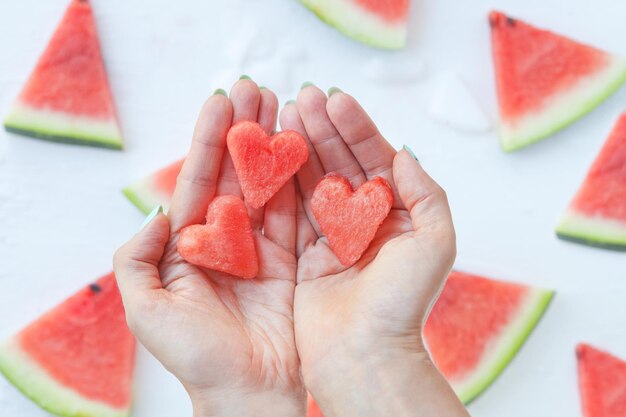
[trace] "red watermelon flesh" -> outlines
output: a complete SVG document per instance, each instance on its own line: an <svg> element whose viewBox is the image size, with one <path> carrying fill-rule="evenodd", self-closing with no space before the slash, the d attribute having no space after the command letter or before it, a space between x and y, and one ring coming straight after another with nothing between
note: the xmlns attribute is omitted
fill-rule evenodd
<svg viewBox="0 0 626 417"><path fill-rule="evenodd" d="M583 415L587 417L626 417L626 362L610 354L595 348L587 344L578 344L576 351L578 362L578 373Z"/></svg>
<svg viewBox="0 0 626 417"><path fill-rule="evenodd" d="M626 112L622 114L589 172L581 189L572 202L572 210L592 216L599 216L626 222Z"/></svg>
<svg viewBox="0 0 626 417"><path fill-rule="evenodd" d="M324 177L315 188L311 201L311 209L322 232L328 239L331 248L341 263L345 266L351 266L358 260L374 238L376 232L387 216L393 204L393 192L387 181L380 177L376 177L362 184L355 191L347 179L338 175L331 174Z"/></svg>
<svg viewBox="0 0 626 417"><path fill-rule="evenodd" d="M308 159L308 146L303 136L294 131L283 131L269 137L257 122L246 121L235 124L229 131L227 137L227 143L246 203L255 208L261 208L289 180Z"/></svg>
<svg viewBox="0 0 626 417"><path fill-rule="evenodd" d="M501 118L500 133L504 150L515 150L545 137L568 124L592 109L620 86L626 79L626 61L593 47L579 43L568 38L530 25L522 21L494 11L489 14L492 37L492 45Z"/></svg>
<svg viewBox="0 0 626 417"><path fill-rule="evenodd" d="M0 370L21 390L44 408L53 413L65 416L124 416L128 414L131 400L132 378L134 363L135 339L127 327L124 310L114 275L110 273L83 289L25 328L0 348Z"/></svg>
<svg viewBox="0 0 626 417"><path fill-rule="evenodd" d="M564 239L617 250L626 250L626 111L618 120L614 128L596 159L583 183L557 228L557 235Z"/></svg>
<svg viewBox="0 0 626 417"><path fill-rule="evenodd" d="M313 398L310 394L308 394L307 399L307 412L306 417L323 417L323 415L319 407Z"/></svg>
<svg viewBox="0 0 626 417"><path fill-rule="evenodd" d="M72 0L64 16L18 98L11 112L5 120L7 130L27 135L51 140L114 148L122 148L122 143L115 108L101 54L97 32L90 3L85 0Z"/></svg>
<svg viewBox="0 0 626 417"><path fill-rule="evenodd" d="M528 336L545 310L553 295L552 292L453 271L450 275L442 293L429 316L424 329L424 337L433 361L455 390L463 402L467 403L486 389L500 374Z"/></svg>
<svg viewBox="0 0 626 417"><path fill-rule="evenodd" d="M409 0L355 0L355 2L367 10L375 14L380 18L391 22L404 21L408 18Z"/></svg>
<svg viewBox="0 0 626 417"><path fill-rule="evenodd" d="M206 224L188 226L181 231L177 246L180 255L191 264L223 272L243 278L255 278L258 273L258 260L250 220L244 202L237 197L229 195L216 197L209 206L206 218Z"/></svg>
<svg viewBox="0 0 626 417"><path fill-rule="evenodd" d="M162 205L166 211L169 208L176 185L177 179L185 159L181 159L163 168L131 185L124 188L123 193L136 207L146 214L150 213L155 206Z"/></svg>

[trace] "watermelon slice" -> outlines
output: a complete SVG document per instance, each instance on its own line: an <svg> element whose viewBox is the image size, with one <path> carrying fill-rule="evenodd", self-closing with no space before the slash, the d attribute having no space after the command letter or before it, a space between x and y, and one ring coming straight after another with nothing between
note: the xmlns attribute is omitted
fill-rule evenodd
<svg viewBox="0 0 626 417"><path fill-rule="evenodd" d="M223 195L215 198L208 207L206 218L206 224L199 224L188 226L182 229L177 245L180 255L189 263L244 278L253 278L257 276L259 268L253 232L245 203L240 198L230 195Z"/></svg>
<svg viewBox="0 0 626 417"><path fill-rule="evenodd" d="M409 0L300 0L303 4L316 14L319 18L351 38L371 46L387 49L402 49L406 43L408 13L410 4Z"/></svg>
<svg viewBox="0 0 626 417"><path fill-rule="evenodd" d="M270 137L265 132L258 123L250 121L242 121L231 127L227 136L227 144L246 203L254 208L259 208L266 204L299 169L307 161L309 154L308 147L304 137L297 132L289 130L279 132Z"/></svg>
<svg viewBox="0 0 626 417"><path fill-rule="evenodd" d="M125 188L122 191L129 200L146 215L155 207L159 205L163 206L166 212L169 207L176 185L177 178L185 159L181 159Z"/></svg>
<svg viewBox="0 0 626 417"><path fill-rule="evenodd" d="M90 3L86 0L72 0L65 14L13 107L4 122L6 130L25 135L53 141L119 149L122 149L122 139L114 105L102 59L96 28Z"/></svg>
<svg viewBox="0 0 626 417"><path fill-rule="evenodd" d="M626 251L626 111L619 119L591 168L583 184L564 215L556 229L557 236L563 239L614 250Z"/></svg>
<svg viewBox="0 0 626 417"><path fill-rule="evenodd" d="M306 417L323 417L323 415L319 407L313 398L310 394L307 394L307 412Z"/></svg>
<svg viewBox="0 0 626 417"><path fill-rule="evenodd" d="M328 174L317 185L311 199L310 206L323 234L327 237L330 247L343 265L349 267L359 260L375 236L376 232L389 213L393 203L393 192L387 181L379 176L360 185L357 189L353 190L349 180L336 174Z"/></svg>
<svg viewBox="0 0 626 417"><path fill-rule="evenodd" d="M608 353L604 352L586 344L579 344L576 350L578 366L579 385L582 403L582 409L584 417L626 417L626 362Z"/></svg>
<svg viewBox="0 0 626 417"><path fill-rule="evenodd" d="M621 86L626 79L626 60L551 32L537 28L499 12L494 11L489 14L501 122L500 127L500 139L504 151L513 151L538 141L563 128L593 109Z"/></svg>
<svg viewBox="0 0 626 417"><path fill-rule="evenodd" d="M129 415L132 378L134 363L135 339L127 327L122 301L112 272L77 293L32 323L0 346L0 371L19 389L43 408L57 415L71 417L119 417Z"/></svg>
<svg viewBox="0 0 626 417"><path fill-rule="evenodd" d="M499 375L510 362L541 318L553 296L554 292L495 280L453 271L450 275L442 293L425 324L424 337L433 361L464 403L468 403L484 391Z"/></svg>

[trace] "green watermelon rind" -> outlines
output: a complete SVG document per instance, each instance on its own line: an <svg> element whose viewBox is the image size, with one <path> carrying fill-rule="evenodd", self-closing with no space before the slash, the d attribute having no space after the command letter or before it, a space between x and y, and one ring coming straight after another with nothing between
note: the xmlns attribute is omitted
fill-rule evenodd
<svg viewBox="0 0 626 417"><path fill-rule="evenodd" d="M375 14L368 12L346 0L300 0L300 2L308 8L324 22L349 37L367 45L378 48L396 50L406 47L406 27L405 23L390 24L378 19Z"/></svg>
<svg viewBox="0 0 626 417"><path fill-rule="evenodd" d="M141 195L141 190L134 186L129 186L122 189L122 192L127 199L143 213L147 215L151 212L152 208L148 207L148 206L145 202L146 198Z"/></svg>
<svg viewBox="0 0 626 417"><path fill-rule="evenodd" d="M558 100L558 104L549 106L540 112L526 117L526 121L521 123L531 127L523 128L508 126L506 122L502 121L499 132L501 147L506 152L514 152L544 139L561 130L589 113L619 89L626 80L626 60L613 56L611 62L601 74L597 74L586 81L586 86L575 88L568 93L564 93ZM583 98L575 97L575 93L582 93Z"/></svg>
<svg viewBox="0 0 626 417"><path fill-rule="evenodd" d="M561 219L556 229L556 235L560 239L599 248L618 251L626 251L626 222L620 222L616 220L612 220L589 216L569 210Z"/></svg>
<svg viewBox="0 0 626 417"><path fill-rule="evenodd" d="M19 343L14 338L0 344L0 371L16 388L46 411L64 417L128 417L131 409L118 409L101 402L89 400L70 388L64 387L56 382L49 374L33 361L29 359L27 354L19 347Z"/></svg>
<svg viewBox="0 0 626 417"><path fill-rule="evenodd" d="M103 121L56 112L40 111L21 104L16 104L4 121L5 131L35 138L54 142L83 145L119 150L123 150L123 143L115 121Z"/></svg>
<svg viewBox="0 0 626 417"><path fill-rule="evenodd" d="M460 400L465 404L469 404L481 394L495 381L514 358L537 325L555 295L554 291L539 289L531 289L526 303L514 322L500 338L498 349L488 354L487 359L473 374L471 383L465 383L462 388L457 388L462 383L452 384Z"/></svg>
<svg viewBox="0 0 626 417"><path fill-rule="evenodd" d="M143 213L147 215L157 206L160 205L167 211L170 204L169 197L156 189L149 177L122 189L124 196Z"/></svg>

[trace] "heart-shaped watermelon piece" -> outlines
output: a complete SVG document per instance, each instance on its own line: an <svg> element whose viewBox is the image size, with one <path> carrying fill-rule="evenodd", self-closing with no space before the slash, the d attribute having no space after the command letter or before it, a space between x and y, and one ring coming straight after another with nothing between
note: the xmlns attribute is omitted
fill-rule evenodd
<svg viewBox="0 0 626 417"><path fill-rule="evenodd" d="M308 159L309 152L305 139L298 132L286 130L269 137L257 122L245 121L236 124L229 131L227 137L227 143L245 200L251 207L260 208L291 178Z"/></svg>
<svg viewBox="0 0 626 417"><path fill-rule="evenodd" d="M205 224L188 226L181 231L177 245L179 254L188 262L195 265L226 273L243 278L255 278L258 273L258 259L255 247L252 228L245 204L240 198L230 195L216 197L209 206Z"/></svg>
<svg viewBox="0 0 626 417"><path fill-rule="evenodd" d="M393 192L388 182L380 176L364 183L354 190L347 178L334 174L329 174L316 186L311 201L311 209L323 233L328 239L331 248L342 264L346 266L351 266L358 260L374 238L376 232L389 213L393 203Z"/></svg>

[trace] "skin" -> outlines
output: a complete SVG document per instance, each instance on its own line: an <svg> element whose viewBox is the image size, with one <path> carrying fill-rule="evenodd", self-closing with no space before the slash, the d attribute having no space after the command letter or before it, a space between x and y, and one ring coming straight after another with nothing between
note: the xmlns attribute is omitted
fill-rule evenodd
<svg viewBox="0 0 626 417"><path fill-rule="evenodd" d="M260 277L248 281L188 265L177 253L175 245L179 231L187 225L202 223L209 202L215 195L230 194L241 195L230 157L224 151L227 128L239 120L257 120L269 134L275 127L277 103L270 90L259 90L251 80L240 80L233 88L229 98L215 95L208 100L199 117L191 149L179 178L169 214L158 216L117 252L114 264L130 327L143 344L182 382L191 396L195 416L301 416L305 415L305 388L314 396L325 416L468 416L467 412L432 364L421 340L422 325L455 258L455 234L445 193L407 151L395 152L354 98L338 90L329 98L314 85L301 90L296 103L287 104L280 114L281 128L299 131L309 143L310 157L293 180L286 184L262 210L250 210L260 262ZM363 257L352 267L341 266L312 216L309 203L315 185L328 171L347 176L354 188L377 175L391 183L395 196L393 208Z"/></svg>

